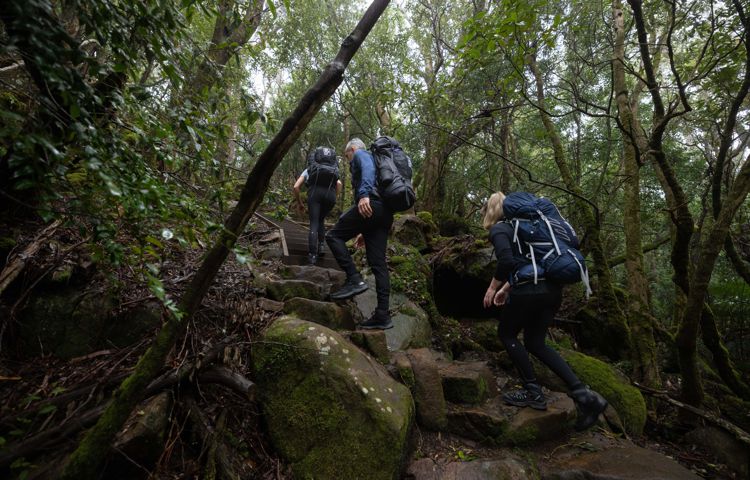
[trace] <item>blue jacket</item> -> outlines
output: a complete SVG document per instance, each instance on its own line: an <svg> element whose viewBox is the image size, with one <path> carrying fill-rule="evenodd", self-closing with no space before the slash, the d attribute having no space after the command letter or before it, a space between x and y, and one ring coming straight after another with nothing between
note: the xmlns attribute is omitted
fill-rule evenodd
<svg viewBox="0 0 750 480"><path fill-rule="evenodd" d="M354 152L352 161L350 163L350 168L352 188L355 195L354 200L356 204L361 198L367 197L374 198L379 198L377 190L377 183L374 159L368 150L359 149Z"/></svg>

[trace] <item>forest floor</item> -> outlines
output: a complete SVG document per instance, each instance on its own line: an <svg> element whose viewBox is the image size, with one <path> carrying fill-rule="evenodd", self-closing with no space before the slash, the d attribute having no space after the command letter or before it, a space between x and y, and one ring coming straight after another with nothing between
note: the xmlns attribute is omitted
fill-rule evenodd
<svg viewBox="0 0 750 480"><path fill-rule="evenodd" d="M156 329L145 335L140 341L126 348L109 347L77 358L62 360L48 354L30 357L19 351L14 343L16 312L45 276L54 273L63 265L74 265L84 275L89 275L87 285L106 279L119 285L121 311L149 304L156 299L139 274L127 266L93 274L87 265L88 253L80 250L83 238L73 229L60 229L30 261L15 287L5 292L0 303L4 333L0 364L0 454L19 445L28 449L13 459L11 473L20 477L30 473L43 477L50 472L43 465L54 466L78 444L82 429L71 426L97 408L132 369L153 338ZM225 437L241 459L240 469L253 479L291 479L290 469L276 454L264 429L261 412L257 403L229 388L193 381L174 389L175 401L164 450L153 467L135 466L142 473L151 472L154 478L184 479L201 477L208 452L198 430L190 425L190 415L182 401L183 397L196 402L212 428L219 417L224 417ZM194 361L217 345L224 343L221 354L223 363L252 380L248 351L261 332L279 314L260 307L258 300L261 291L253 287L258 276L279 268L280 262L274 259L242 263L241 258L232 255L224 264L203 302L203 306L187 327L187 334L170 356L168 367L174 369ZM656 415L649 419L644 436L634 440L638 445L655 450L676 460L704 478L735 479L739 477L706 451L684 442L675 409L659 404ZM424 431L416 427L413 446L418 456L449 461L465 461L496 456L501 450L451 435ZM174 249L161 259L161 275L167 295L177 299L186 285L185 279L199 266L203 249ZM240 240L241 247L252 248L272 232L263 224L256 222ZM33 240L30 235L20 246Z"/></svg>

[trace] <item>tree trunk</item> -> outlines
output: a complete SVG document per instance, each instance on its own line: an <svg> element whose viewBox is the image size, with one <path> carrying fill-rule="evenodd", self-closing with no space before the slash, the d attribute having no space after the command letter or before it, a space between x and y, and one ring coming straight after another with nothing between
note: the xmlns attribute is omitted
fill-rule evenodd
<svg viewBox="0 0 750 480"><path fill-rule="evenodd" d="M685 401L693 406L700 406L703 399L703 390L697 365L696 347L698 332L710 279L718 256L722 249L733 218L738 208L742 205L750 190L750 158L743 165L722 206L718 216L707 235L703 236L700 243L698 257L695 259L693 273L690 279L690 289L685 310L677 337L677 343L683 376L683 385L682 390Z"/></svg>
<svg viewBox="0 0 750 480"><path fill-rule="evenodd" d="M651 314L649 307L649 283L644 270L641 230L640 199L640 169L634 137L638 134L633 127L632 114L625 78L625 40L624 21L621 0L614 0L612 9L615 34L613 69L613 81L620 122L623 132L624 215L625 251L628 291L628 324L631 332L633 372L635 379L640 383L652 387L660 386L657 351L653 333L655 320Z"/></svg>
<svg viewBox="0 0 750 480"><path fill-rule="evenodd" d="M616 296L610 270L606 261L605 248L601 240L601 234L600 227L594 212L589 204L582 200L584 196L583 192L573 176L566 161L563 145L555 126L546 110L542 76L535 59L534 55L529 55L527 59L531 70L535 78L537 103L542 122L552 144L555 161L565 188L575 194L575 203L576 209L579 213L578 217L588 238L591 255L593 259L593 269L598 280L598 309L603 322L602 327L608 330L608 338L617 338L618 342L610 342L609 349L606 353L616 359L623 358L630 350L631 343L630 334L626 320ZM607 348L603 344L600 348Z"/></svg>
<svg viewBox="0 0 750 480"><path fill-rule="evenodd" d="M681 365L684 369L685 362L695 362L698 330L700 323L704 316L704 304L711 276L718 256L727 240L732 220L750 191L750 158L746 158L726 197L722 202L720 191L721 178L713 177L712 188L713 209L715 220L708 234L702 236L697 254L692 263L694 267L691 275L685 310L677 337L677 342ZM743 41L745 52L744 77L741 85L733 100L722 129L722 138L714 169L725 171L722 167L727 160L727 155L730 149L739 110L750 93L750 22L739 0L733 1L743 28ZM687 375L683 372L683 396L686 402L699 407L703 399L703 391L697 366L693 364L687 370ZM746 388L735 384L736 375L731 364L725 364L720 367L728 377L730 386L734 385L743 394L747 394ZM728 360L722 354L722 346L719 339L716 355L719 360ZM703 333L710 340L714 337L715 321L708 332Z"/></svg>
<svg viewBox="0 0 750 480"><path fill-rule="evenodd" d="M704 304L700 322L700 326L703 342L712 355L713 361L721 378L728 387L738 396L746 400L750 400L750 389L747 384L743 382L740 375L734 366L728 351L721 340L721 336L718 330L715 317L709 305Z"/></svg>
<svg viewBox="0 0 750 480"><path fill-rule="evenodd" d="M504 113L501 119L500 135L502 144L502 151L504 159L510 159L515 162L515 151L512 145L512 111L508 108ZM501 169L499 183L499 190L505 193L510 192L510 162L503 160L501 165Z"/></svg>
<svg viewBox="0 0 750 480"><path fill-rule="evenodd" d="M239 202L225 222L220 238L208 253L179 302L180 315L169 315L153 343L139 361L133 373L116 391L112 402L98 422L87 434L71 456L61 478L70 480L96 477L113 439L134 407L141 399L145 388L149 382L162 368L167 355L198 308L216 274L260 203L276 168L290 148L297 140L323 104L327 101L342 81L345 69L388 4L390 0L374 0L352 33L344 40L336 57L325 69L315 84L306 92L293 112L285 121L279 131L259 157L241 192Z"/></svg>

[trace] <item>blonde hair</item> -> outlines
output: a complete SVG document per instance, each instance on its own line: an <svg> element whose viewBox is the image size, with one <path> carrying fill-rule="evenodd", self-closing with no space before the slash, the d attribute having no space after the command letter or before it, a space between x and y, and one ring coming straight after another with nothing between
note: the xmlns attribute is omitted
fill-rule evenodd
<svg viewBox="0 0 750 480"><path fill-rule="evenodd" d="M503 204L505 197L504 192L496 192L491 195L486 204L483 220L483 228L488 229L493 225L504 217Z"/></svg>

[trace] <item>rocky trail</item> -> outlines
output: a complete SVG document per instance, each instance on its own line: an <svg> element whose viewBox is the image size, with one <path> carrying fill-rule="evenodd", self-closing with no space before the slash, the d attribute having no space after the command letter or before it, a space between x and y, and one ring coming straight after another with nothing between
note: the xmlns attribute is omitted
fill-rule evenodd
<svg viewBox="0 0 750 480"><path fill-rule="evenodd" d="M315 266L297 266L284 268L280 279L269 279L268 291L287 315L275 321L262 338L272 346L256 349L254 355L261 403L269 414L269 433L278 449L291 461L296 476L328 478L394 478L405 461L407 479L527 479L535 478L564 479L687 479L700 477L668 457L630 442L616 410L611 406L592 431L576 434L572 427L576 414L574 403L563 393L549 389L550 404L546 412L504 405L499 396L501 389L513 387L515 379L488 359L476 354L474 360L453 360L431 349L431 326L423 309L399 293L391 297L395 328L381 332L351 330L357 320L367 317L375 307L374 283L371 277L366 278L371 288L349 302L333 303L325 300L329 291L343 283L343 273Z"/></svg>
<svg viewBox="0 0 750 480"><path fill-rule="evenodd" d="M646 403L640 392L609 364L573 350L570 335L555 329L552 341L580 377L608 399L610 406L590 431L575 433L576 408L555 376L540 365L535 366L550 402L547 411L507 406L499 394L516 386L515 372L497 339L495 314L476 309L494 260L485 243L467 236L444 239L440 245L430 245L429 228L418 216L403 215L396 220L388 254L392 282L391 309L394 328L383 331L358 330L356 325L371 314L376 304L374 280L365 267L361 252L354 252L370 289L348 301L332 302L328 296L346 280L329 254L319 266L305 265L306 234L303 224L257 217L240 242L253 255L249 263L234 257L224 266L187 335L118 438L106 470L105 478L203 478L213 475L230 478L433 479L655 479L734 478L746 471L748 454L719 429L708 427L692 432L692 443L715 447L709 451L647 439ZM55 478L55 469L76 444L83 430L97 420L112 390L128 375L159 323L158 306L147 290L131 288L112 294L105 278L76 267L83 260L73 256L52 272L66 281L47 280L18 318L30 331L20 331L18 345L33 361L16 360L3 365L0 374L0 439L0 472L14 477ZM164 260L165 289L176 296L199 251ZM61 267L70 269L70 275L57 274ZM120 284L137 285L123 276Z"/></svg>

